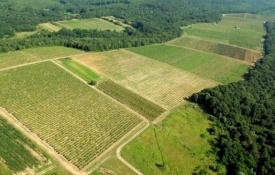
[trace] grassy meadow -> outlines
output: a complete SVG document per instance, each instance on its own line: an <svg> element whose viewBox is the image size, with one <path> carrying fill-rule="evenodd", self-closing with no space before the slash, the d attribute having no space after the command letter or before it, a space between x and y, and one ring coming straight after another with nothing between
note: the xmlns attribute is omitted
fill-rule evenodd
<svg viewBox="0 0 275 175"><path fill-rule="evenodd" d="M207 114L202 111L197 105L188 103L173 110L160 125L152 126L122 149L121 155L131 164L145 174L192 174L196 168L200 169L205 165L211 165L215 166L215 157L207 152L212 149L208 141L210 137L206 129L211 125L207 118ZM207 174L215 174L209 171Z"/></svg>
<svg viewBox="0 0 275 175"><path fill-rule="evenodd" d="M149 100L165 109L170 109L182 103L184 97L186 97L205 88L216 86L218 82L208 79L203 78L187 71L181 70L169 65L125 50L115 50L117 51L112 51L100 53L92 53L88 55L75 57L78 61L96 71L120 85Z"/></svg>
<svg viewBox="0 0 275 175"><path fill-rule="evenodd" d="M92 81L97 81L103 78L103 77L99 75L99 74L87 67L74 60L69 57L67 58L63 58L55 61L60 64L80 77L88 83Z"/></svg>
<svg viewBox="0 0 275 175"><path fill-rule="evenodd" d="M238 81L243 79L243 75L248 71L249 65L248 65L237 60L207 53L189 49L185 48L171 46L161 44L163 45L154 45L128 49L129 51L160 61L176 67L185 70L189 71L203 77L207 78L212 79L221 83L229 83L234 81Z"/></svg>
<svg viewBox="0 0 275 175"><path fill-rule="evenodd" d="M105 162L95 171L90 174L91 175L102 175L109 174L126 175L136 175L136 173L134 172L128 167L117 158L115 157L111 157Z"/></svg>
<svg viewBox="0 0 275 175"><path fill-rule="evenodd" d="M84 54L85 52L76 49L68 48L60 46L57 46L53 47L48 47L34 48L11 52L5 53L0 53L0 69L27 63L55 58L64 57L73 55Z"/></svg>
<svg viewBox="0 0 275 175"><path fill-rule="evenodd" d="M93 160L127 133L141 121L138 117L110 99L102 95L87 85L75 78L70 74L53 63L49 62L45 62L3 71L0 72L1 90L0 94L1 96L0 103L21 122L33 132L50 145L60 154L79 168L82 169ZM13 81L16 79L21 81Z"/></svg>
<svg viewBox="0 0 275 175"><path fill-rule="evenodd" d="M81 29L90 29L107 30L111 30L122 31L124 28L120 26L114 24L110 22L97 18L93 18L89 19L82 19L78 20L78 19L66 21L63 21L55 22L56 25L60 27L64 27L70 29L80 28Z"/></svg>

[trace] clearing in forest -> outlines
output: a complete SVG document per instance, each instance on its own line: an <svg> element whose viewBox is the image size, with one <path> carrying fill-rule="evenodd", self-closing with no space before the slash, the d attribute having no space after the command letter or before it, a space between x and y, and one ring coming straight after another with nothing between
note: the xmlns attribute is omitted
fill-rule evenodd
<svg viewBox="0 0 275 175"><path fill-rule="evenodd" d="M32 62L44 60L69 56L73 55L84 54L85 52L76 49L68 48L60 46L56 46L54 47L44 47L36 48L26 49L19 51L10 52L6 53L0 53L0 69L18 65L26 63L30 63Z"/></svg>
<svg viewBox="0 0 275 175"><path fill-rule="evenodd" d="M77 60L94 70L112 79L113 81L122 86L166 109L172 108L182 102L184 97L187 97L194 93L206 88L216 86L218 83L209 79L206 79L186 71L178 69L174 67L146 57L124 50L117 50L101 53L92 53L88 55L76 57Z"/></svg>
<svg viewBox="0 0 275 175"><path fill-rule="evenodd" d="M110 22L106 21L102 19L96 18L92 18L90 19L84 19L64 21L55 22L55 24L61 27L64 27L70 29L77 29L75 28L84 29L90 29L107 30L112 30L121 31L125 28L124 27L117 25L114 24Z"/></svg>
<svg viewBox="0 0 275 175"><path fill-rule="evenodd" d="M237 16L224 15L222 21L218 23L211 24L207 23L193 24L187 27L184 27L183 30L189 35L196 36L202 39L233 45L246 48L260 52L262 51L262 39L265 34L265 31L263 25L263 20L248 19L243 17Z"/></svg>
<svg viewBox="0 0 275 175"><path fill-rule="evenodd" d="M41 27L42 27L42 28L47 30L51 32L56 32L60 30L62 28L60 27L59 27L50 23L43 23L38 25Z"/></svg>
<svg viewBox="0 0 275 175"><path fill-rule="evenodd" d="M147 130L123 148L121 153L122 157L132 165L145 174L161 174L165 175L178 174L193 174L195 169L200 170L204 168L203 165L207 165L207 170L209 165L216 169L215 156L208 153L211 149L211 146L209 142L210 136L207 130L210 126L210 123L208 119L208 115L206 114L195 104L188 103L175 109L163 120L162 124L149 127ZM210 171L209 170L206 174L216 174ZM114 171L117 168L109 168Z"/></svg>
<svg viewBox="0 0 275 175"><path fill-rule="evenodd" d="M6 70L0 72L0 82L1 95L0 103L23 124L54 148L58 152L80 169L82 169L137 125L141 120L134 114L109 98L108 98L74 77L72 75L51 62L44 62L12 69Z"/></svg>
<svg viewBox="0 0 275 175"><path fill-rule="evenodd" d="M240 61L226 57L198 51L185 48L178 47L165 45L153 45L135 48L128 49L128 50L150 58L166 63L184 70L186 70L199 75L203 77L209 78L222 83L228 83L241 80L243 79L243 75L248 71L249 65L245 64Z"/></svg>

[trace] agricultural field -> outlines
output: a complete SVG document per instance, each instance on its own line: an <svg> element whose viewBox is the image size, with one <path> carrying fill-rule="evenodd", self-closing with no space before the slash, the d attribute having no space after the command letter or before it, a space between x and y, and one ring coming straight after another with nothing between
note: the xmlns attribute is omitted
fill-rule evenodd
<svg viewBox="0 0 275 175"><path fill-rule="evenodd" d="M96 18L93 18L89 19L79 19L81 20L76 19L67 21L63 21L55 22L56 25L60 27L64 27L70 29L80 28L81 29L90 29L107 30L111 30L122 31L124 28L121 26L116 25L110 22L106 21L102 19Z"/></svg>
<svg viewBox="0 0 275 175"><path fill-rule="evenodd" d="M187 37L182 37L173 41L169 42L169 45L181 46L183 47L195 49L200 50L206 52L213 53L233 58L250 63L256 62L258 59L262 57L262 53L243 48L225 44L209 41L204 40L192 37L186 36Z"/></svg>
<svg viewBox="0 0 275 175"><path fill-rule="evenodd" d="M84 54L85 52L80 51L76 49L69 48L58 46L54 46L56 47L45 47L28 49L17 51L5 53L0 53L0 69L27 63L31 63L32 62L45 60L54 58L58 58L73 55Z"/></svg>
<svg viewBox="0 0 275 175"><path fill-rule="evenodd" d="M102 53L92 53L88 55L73 57L78 61L94 70L111 79L118 84L164 108L165 109L170 109L182 103L184 97L187 97L196 92L208 87L212 87L218 85L219 83L210 79L203 78L187 71L181 70L169 65L125 50L116 50Z"/></svg>
<svg viewBox="0 0 275 175"><path fill-rule="evenodd" d="M120 102L126 105L132 109L145 117L150 120L153 120L162 114L166 110L159 106L136 94L111 80L108 80L98 85L98 89L109 95Z"/></svg>
<svg viewBox="0 0 275 175"><path fill-rule="evenodd" d="M50 62L44 62L22 67L6 70L0 72L0 82L1 95L0 103L23 124L54 148L56 152L62 155L77 167L82 169L111 146L142 121L134 114L104 95L80 81L54 63Z"/></svg>
<svg viewBox="0 0 275 175"><path fill-rule="evenodd" d="M60 30L61 28L61 27L54 25L51 23L41 23L43 24L39 24L38 26L51 32L56 32Z"/></svg>
<svg viewBox="0 0 275 175"><path fill-rule="evenodd" d="M92 81L97 81L102 79L104 78L89 68L83 65L69 57L67 58L63 58L55 61L65 67L67 69L71 71L80 77L88 83Z"/></svg>
<svg viewBox="0 0 275 175"><path fill-rule="evenodd" d="M48 159L48 158L44 156L42 152L28 139L24 136L4 119L0 115L0 141L1 139L0 146L0 174L4 173L5 175L9 174L13 174L25 171L27 168L31 169L35 169L35 167L37 167L47 163Z"/></svg>
<svg viewBox="0 0 275 175"><path fill-rule="evenodd" d="M216 156L207 153L211 150L211 146L208 141L211 137L206 130L211 126L209 120L207 119L208 115L204 112L195 104L187 103L187 104L180 106L172 111L164 120L161 124L152 126L139 136L123 148L121 154L125 159L127 161L143 173L146 174L165 174L169 175L174 174L193 174L195 169L199 170L204 168L204 165L211 165L216 168ZM216 174L210 171L209 170L206 174ZM221 166L219 171L222 171Z"/></svg>
<svg viewBox="0 0 275 175"><path fill-rule="evenodd" d="M262 45L261 41L265 33L263 26L263 21L261 20L249 19L237 16L224 15L223 20L217 24L202 23L198 24L194 24L183 28L184 32L185 32L189 35L196 36L202 39L233 45L253 50L260 52L262 51ZM237 29L238 26L241 29Z"/></svg>
<svg viewBox="0 0 275 175"><path fill-rule="evenodd" d="M212 54L184 48L172 46L161 44L163 45L153 45L135 48L128 49L129 51L154 59L163 62L181 69L189 71L203 77L211 79L217 81L221 83L228 83L241 80L243 79L243 75L248 72L249 65L246 64L237 60Z"/></svg>

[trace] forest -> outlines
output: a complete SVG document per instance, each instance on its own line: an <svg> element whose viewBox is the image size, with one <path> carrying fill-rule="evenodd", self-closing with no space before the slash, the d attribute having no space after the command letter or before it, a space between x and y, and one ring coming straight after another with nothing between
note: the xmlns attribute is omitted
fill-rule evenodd
<svg viewBox="0 0 275 175"><path fill-rule="evenodd" d="M245 77L246 80L226 85L221 85L211 89L206 89L192 96L191 100L198 103L208 110L214 117L209 118L215 123L208 131L216 138L211 141L213 147L213 151L219 155L219 162L227 167L228 174L236 174L240 173L249 174L259 174L264 175L271 174L275 174L275 87L275 27L275 22L266 22L265 25L267 33L265 37L264 50L266 55L260 61L256 62L255 66Z"/></svg>
<svg viewBox="0 0 275 175"><path fill-rule="evenodd" d="M183 33L180 27L199 22L220 22L223 13L230 13L245 12L256 13L264 10L275 9L275 3L271 0L261 1L260 3L256 0L245 0L241 1L233 0L207 0L203 1L193 0L174 0L170 1L162 0L150 0L146 1L130 0L90 0L52 0L47 3L43 1L29 6L27 2L21 1L16 2L9 0L8 1L0 0L0 15L1 19L0 26L0 38L2 38L0 45L0 52L4 52L42 46L61 46L72 47L87 51L101 51L120 48L135 47L151 44L165 42L180 36ZM35 31L38 24L45 22L51 22L75 18L81 19L86 18L103 17L106 16L113 16L122 19L125 24L129 24L133 27L126 28L123 32L91 30L82 30L76 29L72 31L64 29L58 32L51 33L47 31L41 31L29 37L20 39L12 38L16 32Z"/></svg>

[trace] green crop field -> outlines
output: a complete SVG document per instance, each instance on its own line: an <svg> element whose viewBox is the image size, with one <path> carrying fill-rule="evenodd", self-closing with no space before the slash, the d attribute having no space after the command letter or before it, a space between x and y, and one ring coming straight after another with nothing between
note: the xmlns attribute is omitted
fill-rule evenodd
<svg viewBox="0 0 275 175"><path fill-rule="evenodd" d="M202 52L188 49L184 48L165 45L150 45L152 46L147 46L136 48L127 49L131 51L147 57L155 59L162 62L166 63L184 70L186 70L204 77L209 78L222 83L228 83L241 80L243 79L243 75L248 71L249 65L243 63L237 60L220 56Z"/></svg>
<svg viewBox="0 0 275 175"><path fill-rule="evenodd" d="M122 149L121 155L131 164L143 173L148 174L165 174L169 175L174 174L193 174L195 168L199 166L208 165L213 165L215 168L215 156L206 153L212 149L208 141L210 137L206 129L210 127L209 119L207 119L208 115L202 111L196 105L187 103L187 104L174 109L164 120L161 125L152 126ZM215 174L209 171L207 174Z"/></svg>
<svg viewBox="0 0 275 175"><path fill-rule="evenodd" d="M260 52L262 49L261 45L262 45L261 41L265 33L263 26L263 20L247 19L242 17L225 15L222 21L217 24L206 24L208 23L200 24L194 24L190 26L183 28L184 31L190 35L196 36L208 40L217 41L238 46L254 50ZM241 29L235 29L238 25Z"/></svg>
<svg viewBox="0 0 275 175"><path fill-rule="evenodd" d="M125 50L115 50L117 51L112 51L100 53L91 53L90 55L80 56L75 59L94 70L102 74L106 77L111 79L120 85L164 108L169 109L180 104L183 100L184 97L187 97L196 92L208 87L212 87L218 84L218 82L203 78L194 74L157 61Z"/></svg>
<svg viewBox="0 0 275 175"><path fill-rule="evenodd" d="M108 80L98 85L98 88L104 92L117 100L122 103L128 106L137 112L150 120L153 120L162 114L165 110L159 106L138 95L114 82L112 80Z"/></svg>
<svg viewBox="0 0 275 175"><path fill-rule="evenodd" d="M63 58L56 61L56 62L60 64L80 77L84 80L88 82L95 81L97 81L103 78L95 72L89 68L70 58Z"/></svg>
<svg viewBox="0 0 275 175"><path fill-rule="evenodd" d="M229 57L237 59L251 63L256 61L263 56L260 52L258 52L230 45L208 41L192 37L186 36L183 37L179 38L170 42L169 41L169 45L181 46L183 47L201 50L202 51L213 53Z"/></svg>
<svg viewBox="0 0 275 175"><path fill-rule="evenodd" d="M39 166L37 165L41 165L47 161L47 158L43 156L42 152L38 150L38 148L28 139L12 126L5 121L0 115L0 163L2 166L0 165L0 174L5 173L2 175L11 174L15 174L23 171L27 168L33 169L33 168ZM40 155L41 158L45 160L42 162L31 152L36 152L37 155ZM5 168L7 167L8 169Z"/></svg>
<svg viewBox="0 0 275 175"><path fill-rule="evenodd" d="M64 27L70 29L80 28L81 29L92 29L107 30L111 30L122 31L124 28L120 26L114 24L110 22L97 18L92 18L90 19L73 20L67 21L62 21L56 22L56 26L57 25L60 27Z"/></svg>
<svg viewBox="0 0 275 175"><path fill-rule="evenodd" d="M58 46L54 46L56 47L45 47L28 49L17 51L5 53L0 53L0 69L3 68L14 66L22 64L27 63L38 61L55 58L58 58L73 55L82 54L86 53L75 49Z"/></svg>
<svg viewBox="0 0 275 175"><path fill-rule="evenodd" d="M1 89L0 96L1 96L0 103L21 122L33 132L37 134L42 139L52 146L55 150L81 169L82 169L99 155L112 145L141 121L138 117L110 99L99 93L95 90L72 76L72 75L51 62L44 62L27 66L6 70L0 72Z"/></svg>

